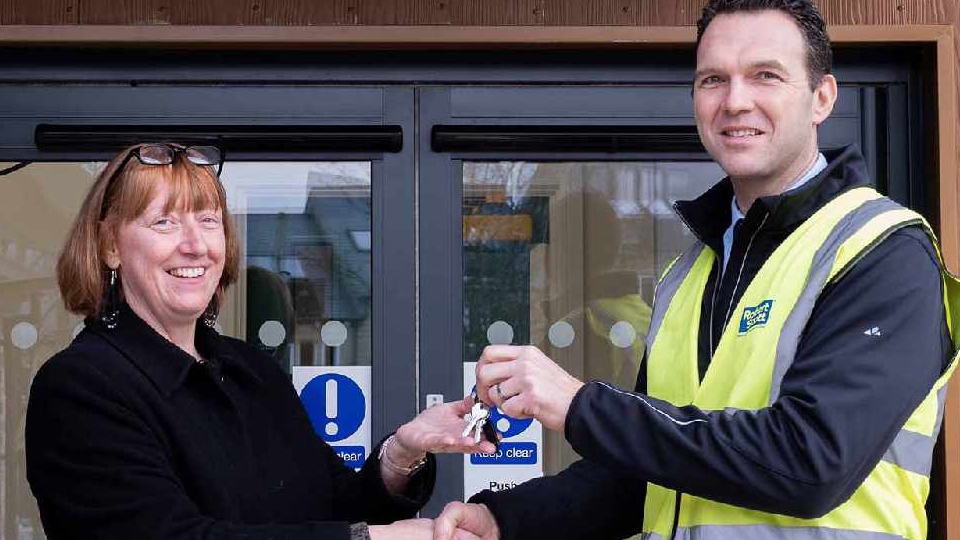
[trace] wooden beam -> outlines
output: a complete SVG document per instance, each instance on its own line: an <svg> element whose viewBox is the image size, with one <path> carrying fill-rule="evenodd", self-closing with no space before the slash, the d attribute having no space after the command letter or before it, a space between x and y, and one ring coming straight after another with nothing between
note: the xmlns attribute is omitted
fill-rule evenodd
<svg viewBox="0 0 960 540"><path fill-rule="evenodd" d="M169 25L0 25L0 46L21 46L162 47L167 46L228 49L239 49L268 47L289 49L433 49L440 47L499 49L516 47L559 48L630 48L654 45L689 45L695 41L695 29L690 26L651 27L647 26L406 26L191 26ZM935 42L952 28L948 25L840 26L829 28L832 41L838 44Z"/></svg>

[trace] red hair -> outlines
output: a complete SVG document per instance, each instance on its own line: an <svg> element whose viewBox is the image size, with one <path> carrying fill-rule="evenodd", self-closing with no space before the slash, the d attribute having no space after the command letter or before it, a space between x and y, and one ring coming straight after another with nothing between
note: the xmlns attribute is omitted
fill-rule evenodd
<svg viewBox="0 0 960 540"><path fill-rule="evenodd" d="M86 195L78 213L66 237L56 268L58 283L66 310L80 315L95 316L100 312L109 270L105 262L104 254L111 248L117 227L140 216L156 195L158 184L166 184L170 194L164 210L193 212L206 209L222 210L226 251L223 272L213 300L215 308L219 306L226 288L237 280L239 269L239 247L232 219L228 212L224 189L212 167L197 165L189 161L183 153L176 153L173 163L166 165L143 165L134 157L127 158L139 145L134 145L117 154L100 174ZM106 208L104 219L100 220L101 208Z"/></svg>

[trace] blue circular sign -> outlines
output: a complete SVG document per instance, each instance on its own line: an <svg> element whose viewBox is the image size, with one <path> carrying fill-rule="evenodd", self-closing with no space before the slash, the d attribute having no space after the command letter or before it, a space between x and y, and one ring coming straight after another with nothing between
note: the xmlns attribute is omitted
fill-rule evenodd
<svg viewBox="0 0 960 540"><path fill-rule="evenodd" d="M505 414L495 407L490 408L490 416L488 421L502 434L504 439L512 437L521 433L527 429L532 423L534 419L517 419ZM474 386L472 391L476 391L476 386Z"/></svg>
<svg viewBox="0 0 960 540"><path fill-rule="evenodd" d="M327 442L335 442L343 440L357 432L365 417L365 398L362 391L355 381L344 375L333 373L327 373L316 377L306 384L301 392L300 397L316 432Z"/></svg>
<svg viewBox="0 0 960 540"><path fill-rule="evenodd" d="M527 429L532 423L534 419L517 419L509 416L501 412L497 407L491 409L490 421L503 436L504 439L512 437L521 433Z"/></svg>

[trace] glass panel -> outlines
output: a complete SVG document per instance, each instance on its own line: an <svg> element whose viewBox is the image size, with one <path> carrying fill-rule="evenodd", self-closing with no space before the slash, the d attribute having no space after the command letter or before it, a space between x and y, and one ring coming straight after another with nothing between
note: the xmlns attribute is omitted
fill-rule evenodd
<svg viewBox="0 0 960 540"><path fill-rule="evenodd" d="M44 538L36 505L26 480L24 453L24 422L31 380L42 363L69 344L73 335L81 329L81 318L68 313L63 308L55 276L55 267L65 232L74 219L84 196L102 165L89 163L35 163L6 176L0 176L0 451L0 521L2 538ZM1 170L14 163L0 163Z"/></svg>
<svg viewBox="0 0 960 540"><path fill-rule="evenodd" d="M465 162L463 168L463 288L464 361L475 361L488 343L534 344L580 380L600 379L632 390L642 357L656 279L668 263L695 239L671 209L674 201L698 196L724 175L716 164L709 162ZM544 430L544 473L553 475L578 458L562 436Z"/></svg>
<svg viewBox="0 0 960 540"><path fill-rule="evenodd" d="M247 339L274 355L289 371L290 365L370 365L371 260L370 163L227 163L222 176L239 231L242 269L238 284L230 289L219 322L222 333ZM84 196L105 163L34 163L0 179L0 452L0 538L45 539L33 497L26 481L24 455L24 421L31 380L42 363L67 346L82 326L81 318L64 311L55 277L55 265L64 237ZM0 162L0 170L14 164Z"/></svg>
<svg viewBox="0 0 960 540"><path fill-rule="evenodd" d="M240 230L245 269L221 317L225 332L238 334L277 358L289 373L291 366L336 365L371 365L371 166L369 162L242 162L225 164L222 176L231 209Z"/></svg>

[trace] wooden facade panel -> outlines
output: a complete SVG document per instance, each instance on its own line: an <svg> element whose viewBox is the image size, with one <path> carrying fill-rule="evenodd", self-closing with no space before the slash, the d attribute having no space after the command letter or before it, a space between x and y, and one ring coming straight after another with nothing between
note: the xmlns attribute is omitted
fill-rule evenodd
<svg viewBox="0 0 960 540"><path fill-rule="evenodd" d="M178 25L186 25L195 20L207 21L201 24L216 25L260 25L265 24L263 16L265 5L270 5L272 0L244 0L232 3L226 2L175 2L170 17L171 24ZM282 2L286 5L290 2Z"/></svg>
<svg viewBox="0 0 960 540"><path fill-rule="evenodd" d="M960 84L960 2L954 0L947 2L947 4L944 15L946 23L953 26L953 36L954 58L954 69L953 80ZM958 118L956 135L957 147L957 163L960 163L960 118ZM960 531L960 512L955 512L952 518L957 527L955 530ZM960 91L957 91L957 107L954 112L960 113ZM960 476L958 476L957 483L958 491L956 500L960 501ZM951 269L956 273L960 274L960 262ZM960 208L960 200L957 200L957 207ZM956 180L960 185L960 177ZM960 188L956 191L960 194ZM960 383L958 383L957 387L960 388ZM960 379L960 377L953 377L956 379Z"/></svg>
<svg viewBox="0 0 960 540"><path fill-rule="evenodd" d="M303 25L359 24L359 0L338 0L319 2L304 0L246 0L235 2L221 0L206 2L178 2L167 0L81 0L79 23L85 24L135 25L140 24L205 25Z"/></svg>
<svg viewBox="0 0 960 540"><path fill-rule="evenodd" d="M567 21L577 21L576 25L638 25L638 16L641 4L646 3L639 0L584 0L576 3L563 0L545 0L544 24L557 26L571 24Z"/></svg>
<svg viewBox="0 0 960 540"><path fill-rule="evenodd" d="M447 25L452 23L453 4L459 0L408 0L404 2L390 2L371 0L362 0L359 10L359 16L360 24L371 25L403 25L407 26L422 25Z"/></svg>
<svg viewBox="0 0 960 540"><path fill-rule="evenodd" d="M139 24L171 24L171 2L164 0L79 0L78 24L99 24L116 25Z"/></svg>
<svg viewBox="0 0 960 540"><path fill-rule="evenodd" d="M64 24L78 24L78 0L64 0L32 1L20 0L16 1L0 0L0 24L7 25L18 25L27 24L31 25Z"/></svg>
<svg viewBox="0 0 960 540"><path fill-rule="evenodd" d="M680 26L695 25L700 16L704 4L703 0L657 0L654 2L649 2L652 8L649 13L651 18L645 19L641 19L640 24L648 26Z"/></svg>
<svg viewBox="0 0 960 540"><path fill-rule="evenodd" d="M350 24L360 24L361 0L331 0L322 2L307 0L258 0L262 5L260 10L264 25L297 25L304 26ZM289 21L298 21L293 24Z"/></svg>
<svg viewBox="0 0 960 540"><path fill-rule="evenodd" d="M946 485L945 508L946 523L943 537L950 540L960 539L960 377L955 374L949 387L943 429ZM954 86L960 82L960 5L955 1L950 1L945 8L945 21L953 26L953 39L954 55L953 61ZM954 238L960 238L960 219L956 218L960 210L960 185L953 193L953 201L941 201L941 208L952 206L955 210L952 217L954 223L949 223L951 216L945 216L940 219L941 229L952 226ZM954 101L956 105L953 114L955 119L954 134L955 165L960 162L960 91L956 91ZM960 273L960 255L954 242L955 253L945 253L946 261L954 273ZM960 184L960 176L953 180Z"/></svg>
<svg viewBox="0 0 960 540"><path fill-rule="evenodd" d="M820 0L818 4L828 24L858 25L892 25L915 24L943 24L946 19L946 14L951 0Z"/></svg>
<svg viewBox="0 0 960 540"><path fill-rule="evenodd" d="M470 26L479 25L483 26L518 25L543 25L545 20L545 0L487 0L483 1L471 0L451 0L452 10L452 24Z"/></svg>
<svg viewBox="0 0 960 540"><path fill-rule="evenodd" d="M685 26L695 24L705 0L324 0L260 0L188 2L171 0L0 0L0 24L95 24L254 25L422 25L449 24L469 26L530 25L576 26L593 25ZM817 0L828 23L833 25L952 24L956 0Z"/></svg>

